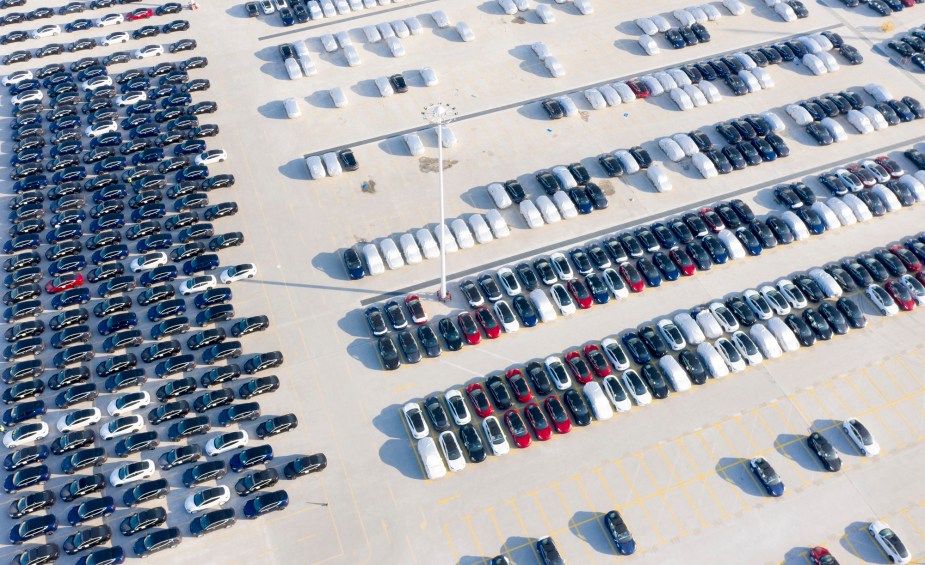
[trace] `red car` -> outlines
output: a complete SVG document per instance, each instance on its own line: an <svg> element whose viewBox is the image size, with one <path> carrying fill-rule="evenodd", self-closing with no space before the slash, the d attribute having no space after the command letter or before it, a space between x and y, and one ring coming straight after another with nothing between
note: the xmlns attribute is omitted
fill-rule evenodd
<svg viewBox="0 0 925 565"><path fill-rule="evenodd" d="M577 381L582 384L590 382L594 378L587 363L578 351L571 351L565 355L566 362L571 370Z"/></svg>
<svg viewBox="0 0 925 565"><path fill-rule="evenodd" d="M637 78L631 78L626 81L627 87L628 85L636 97L642 99L646 98L650 95L650 91L647 85L641 80Z"/></svg>
<svg viewBox="0 0 925 565"><path fill-rule="evenodd" d="M531 444L532 439L522 418L516 409L512 409L505 413L504 420L516 444L520 448L527 448Z"/></svg>
<svg viewBox="0 0 925 565"><path fill-rule="evenodd" d="M518 402L525 403L532 401L532 393L522 372L520 369L515 368L507 371L506 378L509 385L518 401Z"/></svg>
<svg viewBox="0 0 925 565"><path fill-rule="evenodd" d="M904 171L898 163L886 156L879 156L873 160L883 167L890 175L894 179L898 179L904 175Z"/></svg>
<svg viewBox="0 0 925 565"><path fill-rule="evenodd" d="M490 416L493 412L493 408L481 383L471 383L466 389L469 400L472 405L474 410L478 416L484 418Z"/></svg>
<svg viewBox="0 0 925 565"><path fill-rule="evenodd" d="M412 320L415 324L422 325L428 321L428 317L418 296L416 295L410 295L405 299L405 303L411 315Z"/></svg>
<svg viewBox="0 0 925 565"><path fill-rule="evenodd" d="M567 282L567 286L577 306L581 309L587 309L591 307L593 303L593 298L586 284L580 279L573 279Z"/></svg>
<svg viewBox="0 0 925 565"><path fill-rule="evenodd" d="M82 286L85 281L81 273L68 273L59 276L53 279L46 284L45 289L47 293L52 294L62 292L74 288Z"/></svg>
<svg viewBox="0 0 925 565"><path fill-rule="evenodd" d="M678 248L670 251L669 256L678 268L683 276L690 276L694 274L696 270L696 266L688 253L684 249Z"/></svg>
<svg viewBox="0 0 925 565"><path fill-rule="evenodd" d="M712 231L716 233L720 232L726 227L720 216L710 208L705 208L700 210L700 215L703 220Z"/></svg>
<svg viewBox="0 0 925 565"><path fill-rule="evenodd" d="M567 434L571 429L571 422L560 400L555 396L551 396L546 399L544 404L547 412L554 427L559 434Z"/></svg>
<svg viewBox="0 0 925 565"><path fill-rule="evenodd" d="M898 305L901 310L906 311L910 311L914 309L916 305L914 297L905 286L905 285L897 281L890 281L885 284L886 290Z"/></svg>
<svg viewBox="0 0 925 565"><path fill-rule="evenodd" d="M915 275L919 282L925 285L925 271L920 271Z"/></svg>
<svg viewBox="0 0 925 565"><path fill-rule="evenodd" d="M592 344L584 347L584 353L587 358L590 365L594 372L599 378L603 378L611 374L611 369L606 359L597 344Z"/></svg>
<svg viewBox="0 0 925 565"><path fill-rule="evenodd" d="M627 262L620 265L619 270L620 274L626 283L629 289L633 292L642 292L645 287L645 283L641 275L635 267L635 266Z"/></svg>
<svg viewBox="0 0 925 565"><path fill-rule="evenodd" d="M476 309L476 318L489 339L495 339L501 334L501 327L489 309L483 306Z"/></svg>
<svg viewBox="0 0 925 565"><path fill-rule="evenodd" d="M551 437L551 427L545 415L536 403L530 403L524 410L526 418L533 430L538 440L545 441Z"/></svg>
<svg viewBox="0 0 925 565"><path fill-rule="evenodd" d="M875 177L868 171L858 164L853 164L846 167L848 171L858 177L866 188L873 187L877 182Z"/></svg>
<svg viewBox="0 0 925 565"><path fill-rule="evenodd" d="M901 245L895 245L890 248L890 251L900 259L907 270L914 273L921 271L922 267L921 261L908 249Z"/></svg>
<svg viewBox="0 0 925 565"><path fill-rule="evenodd" d="M139 8L126 14L125 17L126 21L134 21L138 20L145 19L152 17L154 13L152 9L146 8Z"/></svg>
<svg viewBox="0 0 925 565"><path fill-rule="evenodd" d="M464 312L458 315L457 321L466 340L471 346L480 343L481 338L481 334L476 324L471 315L467 312Z"/></svg>
<svg viewBox="0 0 925 565"><path fill-rule="evenodd" d="M838 565L838 563L828 550L822 547L815 547L810 552L810 557L814 565Z"/></svg>

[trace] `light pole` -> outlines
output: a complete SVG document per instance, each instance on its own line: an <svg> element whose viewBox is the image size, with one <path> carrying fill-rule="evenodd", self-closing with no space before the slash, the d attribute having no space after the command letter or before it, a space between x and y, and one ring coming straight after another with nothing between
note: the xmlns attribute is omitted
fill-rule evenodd
<svg viewBox="0 0 925 565"><path fill-rule="evenodd" d="M444 240L447 229L445 219L443 156L443 143L442 128L453 120L458 114L456 108L446 103L436 102L425 107L421 113L424 120L436 126L437 134L440 217L440 227L438 235L441 263L441 277L440 288L438 292L438 298L444 302L448 299L446 279L446 256Z"/></svg>

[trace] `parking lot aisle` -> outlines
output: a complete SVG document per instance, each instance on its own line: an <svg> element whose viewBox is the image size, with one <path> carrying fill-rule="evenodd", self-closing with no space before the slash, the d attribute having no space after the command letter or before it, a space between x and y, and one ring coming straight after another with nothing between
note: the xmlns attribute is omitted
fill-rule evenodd
<svg viewBox="0 0 925 565"><path fill-rule="evenodd" d="M654 520L660 525L660 531L668 538L672 540L687 535L687 532L667 497L668 494L678 490L678 485L672 484L660 488L651 468L641 454L637 453L634 457L639 467L652 484L656 485L656 489L651 495L645 496L640 502L646 506L648 512L652 515Z"/></svg>
<svg viewBox="0 0 925 565"><path fill-rule="evenodd" d="M871 414L876 422L868 424L876 437L879 430L880 437L889 436L892 446L900 449L904 445L896 434L883 420L881 415L889 405L888 403L877 406L872 405L862 394L852 387L848 379L842 378L825 384L825 388L831 392L830 398L834 398L835 404L842 406L839 420L845 420L853 416L864 422L863 414Z"/></svg>
<svg viewBox="0 0 925 565"><path fill-rule="evenodd" d="M658 539L660 543L664 543L665 539L652 517L644 505L636 503L641 500L631 481L627 478L626 473L618 461L594 471L618 510L629 513L635 519L645 518L636 523L647 522L652 531ZM650 546L655 544L650 540L646 540Z"/></svg>
<svg viewBox="0 0 925 565"><path fill-rule="evenodd" d="M921 504L917 504L909 508L902 510L900 513L904 521L900 521L896 528L902 527L903 531L907 531L906 522L911 528L911 529L919 539L918 540L910 539L908 545L914 548L922 545L922 542L925 542L925 507ZM914 550L912 554L917 554Z"/></svg>
<svg viewBox="0 0 925 565"><path fill-rule="evenodd" d="M534 561L539 564L540 560L534 545L535 540L544 535L542 528L532 531L528 529L514 500L510 499L491 507L486 511L494 522L498 535L503 538L504 542L505 553L511 556L516 563L530 563Z"/></svg>
<svg viewBox="0 0 925 565"><path fill-rule="evenodd" d="M669 454L675 445L683 457L683 463L679 462L674 468L688 470L699 478L699 488L695 482L691 489L691 497L698 501L697 493L701 492L712 500L712 506L707 504L699 504L701 513L709 521L717 523L716 519L710 517L717 512L720 520L729 518L729 514L724 504L720 502L714 487L722 484L723 479L716 474L715 463L707 458L707 452L703 449L703 444L694 434L688 434L662 446ZM696 457L688 447L687 442L695 447Z"/></svg>
<svg viewBox="0 0 925 565"><path fill-rule="evenodd" d="M708 525L700 511L698 506L691 496L689 489L692 479L682 480L679 475L676 469L676 465L682 456L679 452L675 452L675 456L674 461L669 460L664 448L665 443L661 442L654 447L658 452L666 468L670 470L672 476L676 484L680 485L680 489L689 506L690 506L701 526L706 526ZM682 524L688 524L688 527L696 522L685 520L683 515L684 505L682 504L679 508L676 504L675 509L682 515Z"/></svg>
<svg viewBox="0 0 925 565"><path fill-rule="evenodd" d="M812 479L799 461L807 462L806 457L811 457L808 450L804 451L806 445L801 434L796 433L775 409L771 403L753 410L754 418L760 422L761 426L767 433L768 446L784 456L789 462L788 468L792 468L793 472L786 472L788 476L796 475L800 484L799 489L809 485ZM809 465L814 465L810 460Z"/></svg>
<svg viewBox="0 0 925 565"><path fill-rule="evenodd" d="M917 440L921 435L903 413L903 407L907 404L900 400L908 394L903 391L898 403L892 405L892 410L881 410L877 412L879 420L883 421L885 425L892 429L899 439L898 445L904 445ZM863 369L849 376L848 380L856 390L873 404L880 405L888 404L892 402L886 395L884 389L890 387L889 383L878 384L870 375L869 370Z"/></svg>
<svg viewBox="0 0 925 565"><path fill-rule="evenodd" d="M606 541L601 530L599 516L586 507L574 481L567 479L552 486L567 519L568 529L573 536L556 536L557 541L561 538L565 548L576 545L576 543L582 547L586 560L582 560L583 563L593 563L595 560L589 545L594 544L599 544ZM565 550L567 555L575 555L576 551ZM553 519L558 527L558 521L554 516L559 513L550 509L551 512L555 512ZM543 497L544 501L549 497Z"/></svg>
<svg viewBox="0 0 925 565"><path fill-rule="evenodd" d="M734 482L730 477L727 469L722 466L723 461L716 453L716 449L726 452L728 448L723 442L719 432L714 428L710 427L694 431L694 433L699 440L704 451L708 454L711 461L715 477L721 478L723 484L715 484L714 490L718 493L721 492L728 492L728 483ZM741 506L741 509L729 509L726 511L736 513L750 508L745 499L738 489L732 489Z"/></svg>

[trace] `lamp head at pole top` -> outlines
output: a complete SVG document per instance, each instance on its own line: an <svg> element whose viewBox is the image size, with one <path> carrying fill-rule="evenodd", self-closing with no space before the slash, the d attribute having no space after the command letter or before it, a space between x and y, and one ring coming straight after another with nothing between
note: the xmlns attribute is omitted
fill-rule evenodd
<svg viewBox="0 0 925 565"><path fill-rule="evenodd" d="M455 107L446 103L436 102L425 107L422 115L426 121L436 124L445 124L457 117L458 113Z"/></svg>

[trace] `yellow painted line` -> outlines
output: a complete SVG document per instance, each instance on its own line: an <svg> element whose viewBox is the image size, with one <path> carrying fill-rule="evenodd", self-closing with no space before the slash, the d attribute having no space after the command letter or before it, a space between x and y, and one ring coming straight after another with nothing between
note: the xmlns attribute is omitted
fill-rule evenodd
<svg viewBox="0 0 925 565"><path fill-rule="evenodd" d="M392 544L391 536L390 534L388 526L384 518L380 518L380 523L383 531L388 541L387 543L390 547Z"/></svg>
<svg viewBox="0 0 925 565"><path fill-rule="evenodd" d="M772 444L776 450L778 446L778 442L774 431L760 412L760 409L754 410L756 418L771 436L772 438ZM802 486L806 486L812 482L806 478L806 474L801 465L798 462L795 466L797 473ZM805 447L805 444L802 440L797 442ZM782 452L785 449L781 448Z"/></svg>
<svg viewBox="0 0 925 565"><path fill-rule="evenodd" d="M806 442L802 439L805 434L795 429L789 419L781 411L776 402L770 404L772 408L778 415L792 435L800 439L799 443L803 450L814 463L819 470L823 471L825 470L817 455L810 449ZM810 479L805 479L803 486L807 486L810 482ZM782 446L778 445L781 450L785 448Z"/></svg>
<svg viewBox="0 0 925 565"><path fill-rule="evenodd" d="M656 485L657 491L655 494L662 500L672 517L675 521L679 529L679 537L684 537L688 533L685 529L683 524L678 518L673 508L665 496L665 493L676 488L681 487L683 491L683 485L676 485L663 489L659 486L646 462L638 453L636 456L641 466L651 481Z"/></svg>
<svg viewBox="0 0 925 565"><path fill-rule="evenodd" d="M914 434L917 441L925 437L906 417L901 411L897 410L896 413L913 434ZM884 372L897 388L903 392L904 396L908 394L900 386L890 371L884 368ZM865 376L878 391L879 394L883 397L885 401L889 401L882 392L880 388L865 370Z"/></svg>
<svg viewBox="0 0 925 565"><path fill-rule="evenodd" d="M419 507L420 515L421 513L422 520L420 524L420 527L422 530L426 529L427 525L427 518L424 512L424 511L423 507Z"/></svg>
<svg viewBox="0 0 925 565"><path fill-rule="evenodd" d="M530 534L524 523L521 515L517 507L514 499L510 499L506 501L511 507L523 531L525 538L530 539ZM541 559L533 543L528 543L538 563L540 563ZM511 552L518 548L508 548L508 552Z"/></svg>
<svg viewBox="0 0 925 565"><path fill-rule="evenodd" d="M446 523L443 523L443 531L445 535L450 548L453 553L454 557L454 562L459 562L460 558L459 554L456 549ZM406 533L406 539L410 548L411 545L410 540Z"/></svg>
<svg viewBox="0 0 925 565"><path fill-rule="evenodd" d="M485 511L488 515L495 529L499 539L499 542L504 549L504 553L508 553L508 550L506 546L506 539L503 534L498 523L493 511L493 507L488 507Z"/></svg>
<svg viewBox="0 0 925 565"><path fill-rule="evenodd" d="M883 372L882 373L888 377L897 390L899 390L903 395L908 394L904 387L902 387L885 364L878 369ZM863 369L862 371L870 381L886 400L888 400L882 392L874 379L871 378L867 369ZM901 358L894 360L901 366L908 371Z"/></svg>
<svg viewBox="0 0 925 565"><path fill-rule="evenodd" d="M484 555L486 554L476 534L471 522L471 515L467 515L463 517L463 518L472 537L475 542L477 548L480 555ZM484 564L485 560L483 557L482 561Z"/></svg>
<svg viewBox="0 0 925 565"><path fill-rule="evenodd" d="M697 504L695 504L686 487L686 483L689 483L689 480L682 484L680 478L677 474L673 465L669 460L660 443L657 448L663 459L677 482L681 484L681 489L701 523L701 526L706 527L708 524L702 515Z"/></svg>
<svg viewBox="0 0 925 565"><path fill-rule="evenodd" d="M919 536L925 539L925 534L922 530L916 523L908 514L908 509L901 511L900 513L910 524Z"/></svg>
<svg viewBox="0 0 925 565"><path fill-rule="evenodd" d="M634 504L642 499L641 498L636 491L620 461L615 461L614 464L620 471L626 483L629 487L629 490L635 498ZM661 532L656 525L644 503L639 504L656 534L659 537L660 543L664 543L665 539ZM607 483L604 481L601 475L601 481Z"/></svg>
<svg viewBox="0 0 925 565"><path fill-rule="evenodd" d="M759 483L753 472L747 466L746 460L754 457L754 454L730 466L729 468L741 465L745 469L745 473L752 481L759 492L765 492L765 487ZM721 426L716 426L720 433L731 449L735 452L735 448L732 444L730 439ZM749 442L751 444L750 439ZM744 434L744 427L743 432Z"/></svg>
<svg viewBox="0 0 925 565"><path fill-rule="evenodd" d="M402 391L410 389L418 385L416 384L418 383L408 383L406 384L397 386L392 389L395 392L402 392Z"/></svg>
<svg viewBox="0 0 925 565"><path fill-rule="evenodd" d="M847 545L851 554L860 559L860 552L856 548L853 543L847 535L846 533L839 538L840 545Z"/></svg>
<svg viewBox="0 0 925 565"><path fill-rule="evenodd" d="M698 477L704 486L723 517L723 519L728 519L730 516L718 499L712 488L706 480L706 474L699 473L699 468L698 470L689 451L683 441L679 438L674 441L679 444L686 457L694 470L698 472ZM716 474L712 470L709 474Z"/></svg>
<svg viewBox="0 0 925 565"><path fill-rule="evenodd" d="M386 485L389 495L395 509L398 509L398 505L393 491L390 483L386 483Z"/></svg>
<svg viewBox="0 0 925 565"><path fill-rule="evenodd" d="M880 545L873 537L866 527L857 530L864 533L869 540L872 545L875 546L878 551L885 561L890 562L890 560Z"/></svg>
<svg viewBox="0 0 925 565"><path fill-rule="evenodd" d="M862 399L869 412L873 412L874 416L882 427L887 430L889 434L894 440L894 445L901 448L904 444L892 429L892 428L885 423L879 411L875 411L874 407L870 403L866 398L849 379L845 379L845 381L852 389L857 396Z"/></svg>
<svg viewBox="0 0 925 565"><path fill-rule="evenodd" d="M566 515L570 517L574 515L565 500L557 483L553 487L566 513ZM598 522L596 515L594 517L581 521L583 523L572 523L570 527L577 537L579 531L579 527L590 522ZM584 563L593 563L595 560L588 547L588 543L582 543L581 545L587 555L587 561Z"/></svg>
<svg viewBox="0 0 925 565"><path fill-rule="evenodd" d="M408 534L405 534L405 540L408 547L411 553L413 561L417 562L416 552L414 551L414 547ZM451 548L456 556L455 548ZM456 561L459 560L457 555Z"/></svg>
<svg viewBox="0 0 925 565"><path fill-rule="evenodd" d="M599 513L587 492L579 475L575 475L571 479L575 482L592 513ZM612 543L610 536L600 519L599 520L596 516L594 520L597 523L605 539Z"/></svg>
<svg viewBox="0 0 925 565"><path fill-rule="evenodd" d="M708 453L709 453L712 460L718 460L715 453L713 452L705 438L703 437L702 432L699 430L693 433L700 439ZM751 507L746 502L741 492L738 491L741 489L732 489L740 501L745 511ZM731 481L726 474L724 469L721 468L716 471L717 474L722 476L727 482L731 482Z"/></svg>
<svg viewBox="0 0 925 565"><path fill-rule="evenodd" d="M457 494L452 496L443 498L438 500L438 504L445 504L450 502L461 497L461 494Z"/></svg>
<svg viewBox="0 0 925 565"><path fill-rule="evenodd" d="M536 506L539 511L540 515L547 527L547 531L552 532L554 529L552 525L547 516L543 507L539 501L536 495L537 491L532 491L526 495L532 498Z"/></svg>

